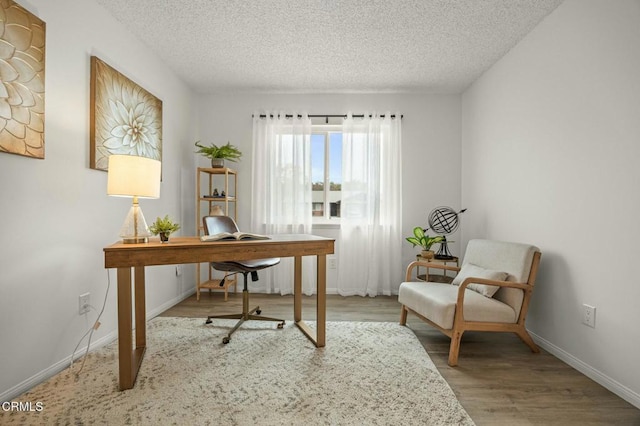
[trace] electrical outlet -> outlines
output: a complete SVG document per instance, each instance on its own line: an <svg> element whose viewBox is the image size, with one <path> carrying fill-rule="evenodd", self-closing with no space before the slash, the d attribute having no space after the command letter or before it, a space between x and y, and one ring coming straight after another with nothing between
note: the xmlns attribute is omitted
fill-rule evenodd
<svg viewBox="0 0 640 426"><path fill-rule="evenodd" d="M337 259L334 257L329 257L328 260L328 268L331 269L336 269L337 267Z"/></svg>
<svg viewBox="0 0 640 426"><path fill-rule="evenodd" d="M78 310L79 315L82 315L89 312L90 310L90 293L86 293L79 296L79 312Z"/></svg>
<svg viewBox="0 0 640 426"><path fill-rule="evenodd" d="M595 320L596 308L592 306L585 304L583 304L583 320L582 322L586 325L595 328Z"/></svg>

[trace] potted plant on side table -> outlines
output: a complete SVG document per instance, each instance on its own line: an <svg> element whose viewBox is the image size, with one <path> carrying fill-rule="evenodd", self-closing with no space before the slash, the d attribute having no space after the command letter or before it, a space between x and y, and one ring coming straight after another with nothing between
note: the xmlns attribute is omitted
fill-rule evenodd
<svg viewBox="0 0 640 426"><path fill-rule="evenodd" d="M407 241L413 245L413 247L418 246L422 248L421 256L426 259L429 260L433 259L435 254L431 249L431 245L445 241L443 236L430 237L425 234L425 230L421 227L415 227L413 230L413 236L406 238Z"/></svg>
<svg viewBox="0 0 640 426"><path fill-rule="evenodd" d="M207 146L200 144L200 141L196 141L194 145L198 148L195 152L211 159L211 164L213 168L219 168L224 167L224 161L226 160L234 162L240 159L242 155L242 153L236 146L232 145L228 142L224 145L218 146L214 144Z"/></svg>
<svg viewBox="0 0 640 426"><path fill-rule="evenodd" d="M160 236L160 240L164 243L169 241L169 237L171 233L175 232L180 229L180 225L176 223L172 222L168 215L163 218L157 217L155 222L149 227L149 230L152 234Z"/></svg>

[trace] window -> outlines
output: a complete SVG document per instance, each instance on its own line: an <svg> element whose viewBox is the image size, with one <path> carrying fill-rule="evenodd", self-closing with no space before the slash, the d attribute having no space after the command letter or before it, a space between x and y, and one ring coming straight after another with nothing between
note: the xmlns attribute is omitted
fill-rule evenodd
<svg viewBox="0 0 640 426"><path fill-rule="evenodd" d="M312 187L312 205L313 223L338 223L340 216L341 190L342 180L342 132L339 126L328 126L314 125L311 138Z"/></svg>

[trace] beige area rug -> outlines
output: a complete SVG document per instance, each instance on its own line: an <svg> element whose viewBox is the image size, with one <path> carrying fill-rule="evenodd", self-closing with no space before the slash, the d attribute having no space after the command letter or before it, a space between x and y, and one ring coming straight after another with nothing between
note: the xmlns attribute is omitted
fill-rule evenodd
<svg viewBox="0 0 640 426"><path fill-rule="evenodd" d="M148 347L135 387L121 393L117 388L117 342L90 354L78 379L68 369L16 399L21 402L42 403L42 412L0 412L0 424L24 424L193 425L470 425L474 424L411 330L395 323L365 322L327 322L327 347L318 349L290 322L279 331L273 323L251 321L235 333L230 344L224 345L220 342L234 321L215 319L213 325L205 325L203 319L158 317L148 323ZM73 367L76 372L80 363L76 362Z"/></svg>

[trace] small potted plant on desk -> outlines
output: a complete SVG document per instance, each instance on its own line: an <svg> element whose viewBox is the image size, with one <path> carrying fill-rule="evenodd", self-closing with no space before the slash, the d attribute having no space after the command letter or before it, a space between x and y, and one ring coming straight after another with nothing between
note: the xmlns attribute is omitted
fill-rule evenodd
<svg viewBox="0 0 640 426"><path fill-rule="evenodd" d="M445 237L441 236L431 237L425 234L425 230L421 227L415 227L413 230L413 236L406 238L407 241L413 245L413 247L418 246L422 248L421 256L426 259L430 260L434 258L434 253L431 249L432 244L443 242Z"/></svg>
<svg viewBox="0 0 640 426"><path fill-rule="evenodd" d="M207 146L200 144L200 141L196 141L195 146L199 149L195 152L211 159L211 164L213 168L220 168L224 167L224 161L226 160L234 162L240 159L242 155L241 151L235 146L230 144L230 142L224 145L218 146L214 144Z"/></svg>
<svg viewBox="0 0 640 426"><path fill-rule="evenodd" d="M168 215L163 218L157 217L156 221L149 227L149 230L152 234L160 236L160 240L164 243L169 241L170 234L180 229L180 225L176 223L172 222Z"/></svg>

